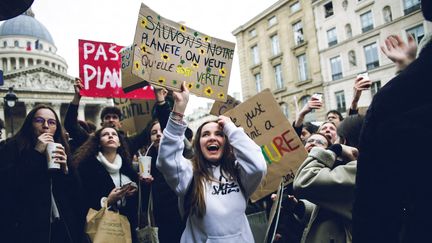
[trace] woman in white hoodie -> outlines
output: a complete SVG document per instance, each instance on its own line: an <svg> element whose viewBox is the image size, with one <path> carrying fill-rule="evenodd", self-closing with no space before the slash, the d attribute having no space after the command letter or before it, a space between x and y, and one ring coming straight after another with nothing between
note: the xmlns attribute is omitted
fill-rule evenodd
<svg viewBox="0 0 432 243"><path fill-rule="evenodd" d="M181 242L208 242L213 243L220 242L229 243L254 242L253 236L245 214L246 207L249 196L255 191L266 172L266 164L260 148L245 134L242 128L237 128L228 117L220 116L217 121L205 122L197 131L194 142L195 157L190 161L182 156L184 132L187 126L183 119L189 96L189 92L183 83L181 92L174 92L175 104L164 132L164 136L161 142L157 166L164 175L168 183L178 196L183 217L187 217L186 228L182 235Z"/></svg>

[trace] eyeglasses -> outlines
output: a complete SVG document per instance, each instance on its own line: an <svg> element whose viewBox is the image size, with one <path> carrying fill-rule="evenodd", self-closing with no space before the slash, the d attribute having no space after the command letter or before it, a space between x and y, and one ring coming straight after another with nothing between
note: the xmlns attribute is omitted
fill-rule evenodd
<svg viewBox="0 0 432 243"><path fill-rule="evenodd" d="M326 146L326 142L322 140L318 139L314 139L312 138L310 139L309 139L305 142L308 143L314 143L319 145Z"/></svg>
<svg viewBox="0 0 432 243"><path fill-rule="evenodd" d="M41 117L36 117L33 119L33 123L34 122L38 124L42 124L41 125L45 124L46 121L48 125L48 126L52 127L57 125L57 121L54 119L47 119L47 120Z"/></svg>

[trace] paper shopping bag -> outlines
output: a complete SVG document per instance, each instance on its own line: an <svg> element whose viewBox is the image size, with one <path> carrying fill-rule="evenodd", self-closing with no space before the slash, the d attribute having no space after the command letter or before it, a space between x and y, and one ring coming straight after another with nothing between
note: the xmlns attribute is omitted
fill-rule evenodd
<svg viewBox="0 0 432 243"><path fill-rule="evenodd" d="M130 224L126 216L121 215L117 212L110 211L105 206L98 211L90 208L86 218L86 227L85 231L89 236L93 243L132 243L132 240L130 228Z"/></svg>

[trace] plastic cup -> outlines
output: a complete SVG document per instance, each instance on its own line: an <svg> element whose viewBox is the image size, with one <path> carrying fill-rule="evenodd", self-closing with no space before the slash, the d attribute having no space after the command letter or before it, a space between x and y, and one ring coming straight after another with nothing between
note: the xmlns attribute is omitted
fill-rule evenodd
<svg viewBox="0 0 432 243"><path fill-rule="evenodd" d="M55 170L60 169L60 164L54 162L55 158L54 157L56 153L54 152L57 148L58 146L61 147L63 146L59 143L48 143L47 146L46 150L47 154L48 169L51 170Z"/></svg>
<svg viewBox="0 0 432 243"><path fill-rule="evenodd" d="M150 156L140 156L139 159L139 173L144 177L150 177L151 175L151 161L152 157Z"/></svg>

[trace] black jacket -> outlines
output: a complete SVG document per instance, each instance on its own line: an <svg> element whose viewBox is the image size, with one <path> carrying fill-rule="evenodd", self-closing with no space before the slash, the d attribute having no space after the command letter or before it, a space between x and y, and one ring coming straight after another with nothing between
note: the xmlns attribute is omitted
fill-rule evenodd
<svg viewBox="0 0 432 243"><path fill-rule="evenodd" d="M100 210L101 206L100 202L102 197L108 197L109 193L116 187L109 173L97 159L98 158L94 157L84 161L81 161L78 167L78 170L81 180L83 195L85 199L85 209L87 213L89 208ZM131 227L131 231L134 242L136 242L135 229L137 225L137 208L138 204L137 197L137 192L134 196L126 197L126 206L118 208L120 213L128 218ZM137 183L137 173L133 170L132 166L124 162L123 161L120 173L128 176L133 181Z"/></svg>
<svg viewBox="0 0 432 243"><path fill-rule="evenodd" d="M355 243L364 242L423 242L430 237L431 222L432 214L430 209L432 189L430 180L432 168L432 161L426 153L432 148L432 118L431 114L432 110L432 43L429 43L422 51L419 57L402 72L390 81L375 95L366 115L361 135L356 183L356 198L353 210L353 239Z"/></svg>
<svg viewBox="0 0 432 243"><path fill-rule="evenodd" d="M60 215L61 221L59 221L60 228L56 230L66 242L81 242L83 234L85 216L82 207L78 181L76 174L70 166L68 176L59 171L55 172L48 172L46 156L33 149L25 150L19 153L16 140L10 140L1 148L0 155L1 160L0 167L0 183L3 188L0 201L1 218L0 222L1 242L7 242L22 243L26 242L41 243L46 243L50 241L50 233L52 225L50 222L51 214L51 185L53 193Z"/></svg>

